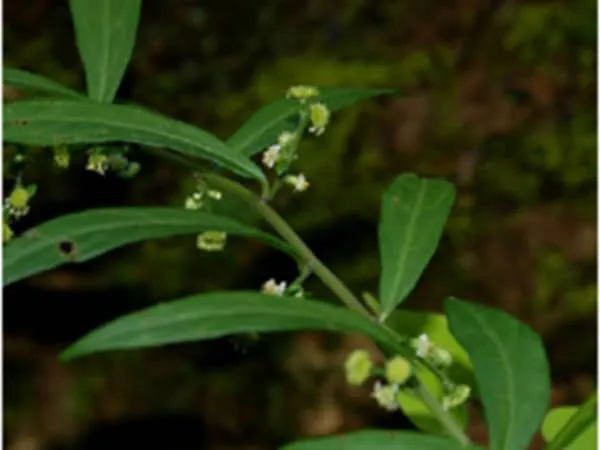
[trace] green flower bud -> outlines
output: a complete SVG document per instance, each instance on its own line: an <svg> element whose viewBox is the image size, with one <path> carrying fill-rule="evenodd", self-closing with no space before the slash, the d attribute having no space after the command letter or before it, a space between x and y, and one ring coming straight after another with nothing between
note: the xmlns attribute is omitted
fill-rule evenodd
<svg viewBox="0 0 600 450"><path fill-rule="evenodd" d="M314 133L317 137L323 134L327 125L328 125L331 113L327 106L321 103L316 103L311 105L310 106L310 120L312 125L309 129L309 132Z"/></svg>
<svg viewBox="0 0 600 450"><path fill-rule="evenodd" d="M209 231L198 235L197 240L197 245L198 249L210 252L219 251L223 250L225 246L227 238L227 233L218 231Z"/></svg>
<svg viewBox="0 0 600 450"><path fill-rule="evenodd" d="M358 386L365 382L371 374L373 364L367 351L363 350L355 350L347 357L345 364L345 373L348 384Z"/></svg>
<svg viewBox="0 0 600 450"><path fill-rule="evenodd" d="M298 85L300 86L294 86L289 88L287 92L286 97L296 99L302 102L309 98L314 97L319 95L319 92L317 88L312 86Z"/></svg>
<svg viewBox="0 0 600 450"><path fill-rule="evenodd" d="M406 359L400 356L396 356L387 362L385 368L385 376L389 383L394 384L400 385L405 383L409 379L412 374L412 368L410 362Z"/></svg>
<svg viewBox="0 0 600 450"><path fill-rule="evenodd" d="M442 401L442 405L444 409L448 409L459 406L463 404L467 401L469 397L471 392L471 388L466 385L456 385L450 393L443 397Z"/></svg>

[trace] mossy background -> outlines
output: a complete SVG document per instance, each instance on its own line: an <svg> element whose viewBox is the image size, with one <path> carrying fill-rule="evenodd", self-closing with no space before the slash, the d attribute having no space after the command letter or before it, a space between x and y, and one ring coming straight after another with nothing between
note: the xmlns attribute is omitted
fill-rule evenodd
<svg viewBox="0 0 600 450"><path fill-rule="evenodd" d="M596 355L596 4L591 0L565 2L392 1L183 1L145 2L133 59L118 94L119 101L136 102L227 137L262 105L283 95L289 85L302 84L397 88L403 96L369 101L335 114L325 136L305 139L298 166L309 178L313 186L303 195L281 194L275 205L326 262L354 291L376 290L379 270L376 230L381 192L402 171L448 178L457 184L460 193L439 250L405 306L439 311L444 296L450 295L501 307L530 324L543 335L551 358L556 403L579 403L594 387ZM266 278L289 279L295 275L292 262L255 242L237 239L220 255L198 252L193 236L144 243L121 249L83 266L63 267L5 289L5 443L9 449L107 448L131 441L145 448L270 449L297 436L333 433L364 426L409 426L400 415L386 415L373 406L366 391L346 388L339 368L346 353L355 345L370 345L360 338L305 333L263 336L258 342L234 339L91 357L63 366L55 360L60 349L90 329L122 313L187 294L218 289L257 289ZM83 160L75 158L69 171L54 169L46 149L30 149L24 180L39 185L31 213L17 231L72 210L109 205L181 205L193 186L191 174L133 148L132 155L143 164L141 174L131 182L85 172ZM66 2L35 0L4 3L4 65L36 72L83 91L85 87ZM330 298L330 294L315 280L307 287L318 296ZM474 418L471 434L481 433Z"/></svg>

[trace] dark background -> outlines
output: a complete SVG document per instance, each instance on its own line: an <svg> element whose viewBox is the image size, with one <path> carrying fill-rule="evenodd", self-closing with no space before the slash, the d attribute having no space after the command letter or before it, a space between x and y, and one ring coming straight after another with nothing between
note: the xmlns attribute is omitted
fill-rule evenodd
<svg viewBox="0 0 600 450"><path fill-rule="evenodd" d="M304 140L298 165L313 184L303 195L281 194L275 205L321 257L355 291L376 290L379 267L376 236L381 191L402 171L448 178L458 185L459 195L439 250L406 306L439 311L444 296L450 295L503 308L542 333L551 361L555 404L578 403L594 389L596 366L596 105L595 1L587 0L564 2L442 1L217 1L145 1L132 62L118 93L118 101L133 101L207 129L226 139L257 107L282 96L289 85L302 84L400 88L403 97L372 100L335 114L324 137ZM120 314L188 294L219 289L255 289L268 278L292 279L295 267L283 256L250 240L234 239L222 255L197 252L193 236L134 244L81 266L63 267L6 288L4 300L4 409L5 443L10 450L111 448L126 444L149 449L270 449L299 436L335 433L365 426L408 427L402 416L385 414L373 405L367 390L346 388L340 367L349 349L370 344L357 336L341 337L312 333L267 335L256 342L243 337L156 349L94 356L63 365L56 360L59 351L82 334ZM84 171L84 159L75 157L68 172L52 167L48 151L32 148L27 154L25 181L39 185L30 214L16 231L70 211L108 205L181 205L194 186L191 174L132 147L132 156L143 164L140 176L129 182ZM78 89L86 88L65 1L4 2L4 62L7 66L34 71ZM307 287L320 297L332 296L314 279ZM481 439L481 423L475 416L469 432ZM19 93L5 89L7 100Z"/></svg>

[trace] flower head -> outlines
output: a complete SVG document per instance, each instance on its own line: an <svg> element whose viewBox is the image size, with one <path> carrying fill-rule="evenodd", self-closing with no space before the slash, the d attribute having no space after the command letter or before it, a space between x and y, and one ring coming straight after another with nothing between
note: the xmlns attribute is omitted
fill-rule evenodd
<svg viewBox="0 0 600 450"><path fill-rule="evenodd" d="M278 137L278 142L276 143L282 147L287 147L296 137L296 133L288 131L283 131Z"/></svg>
<svg viewBox="0 0 600 450"><path fill-rule="evenodd" d="M358 386L368 379L371 374L373 366L369 353L364 350L354 350L348 357L345 362L345 373L348 384Z"/></svg>
<svg viewBox="0 0 600 450"><path fill-rule="evenodd" d="M57 167L65 169L69 167L70 163L70 154L68 150L65 146L59 146L54 149L54 162Z"/></svg>
<svg viewBox="0 0 600 450"><path fill-rule="evenodd" d="M221 251L225 246L227 238L227 233L218 231L208 231L201 234L197 236L197 247L201 250L212 252L215 251Z"/></svg>
<svg viewBox="0 0 600 450"><path fill-rule="evenodd" d="M371 397L375 399L379 406L383 407L388 411L392 411L397 410L399 406L396 399L398 391L398 385L382 385L382 382L377 381L374 386L373 393L372 391Z"/></svg>
<svg viewBox="0 0 600 450"><path fill-rule="evenodd" d="M34 185L27 188L23 186L18 182L5 202L4 206L8 213L8 215L17 219L26 215L30 211L29 202L35 190L35 186Z"/></svg>
<svg viewBox="0 0 600 450"><path fill-rule="evenodd" d="M471 388L466 385L456 385L450 393L443 397L442 402L442 407L447 410L448 409L459 406L463 404L467 401L469 397L471 392Z"/></svg>
<svg viewBox="0 0 600 450"><path fill-rule="evenodd" d="M432 345L427 334L421 334L418 338L413 340L412 344L416 351L416 355L420 358L425 358L429 355Z"/></svg>
<svg viewBox="0 0 600 450"><path fill-rule="evenodd" d="M316 103L311 105L310 106L310 120L312 125L309 129L309 132L314 133L317 137L323 134L327 125L328 125L331 113L328 107L322 103Z"/></svg>
<svg viewBox="0 0 600 450"><path fill-rule="evenodd" d="M449 367L452 363L452 355L446 350L440 347L434 346L430 351L430 359L432 363L441 368Z"/></svg>
<svg viewBox="0 0 600 450"><path fill-rule="evenodd" d="M281 146L278 144L274 144L269 147L263 154L262 158L262 162L265 167L272 169L275 165L279 159L281 150Z"/></svg>
<svg viewBox="0 0 600 450"><path fill-rule="evenodd" d="M215 200L221 200L222 196L222 194L220 191L210 189L212 190L208 190L207 195L211 198Z"/></svg>
<svg viewBox="0 0 600 450"><path fill-rule="evenodd" d="M385 368L385 372L386 378L390 383L398 385L404 384L410 377L412 373L412 368L408 360L400 356L396 356L387 362Z"/></svg>
<svg viewBox="0 0 600 450"><path fill-rule="evenodd" d="M266 282L262 285L261 292L268 295L282 296L285 292L287 288L287 283L284 281L278 283L272 278Z"/></svg>
<svg viewBox="0 0 600 450"><path fill-rule="evenodd" d="M91 152L88 158L86 169L90 171L98 173L100 175L104 176L110 165L109 159L102 151L97 149Z"/></svg>
<svg viewBox="0 0 600 450"><path fill-rule="evenodd" d="M186 198L185 203L185 209L192 210L196 210L200 209L203 205L202 199L203 197L203 193L201 192L194 192L193 194Z"/></svg>
<svg viewBox="0 0 600 450"><path fill-rule="evenodd" d="M317 88L312 86L299 85L295 86L289 88L286 95L287 98L293 98L298 100L303 103L306 99L320 95Z"/></svg>
<svg viewBox="0 0 600 450"><path fill-rule="evenodd" d="M298 175L290 175L286 176L284 181L288 184L294 187L294 192L303 192L309 187L310 183L307 181L305 176L302 173Z"/></svg>

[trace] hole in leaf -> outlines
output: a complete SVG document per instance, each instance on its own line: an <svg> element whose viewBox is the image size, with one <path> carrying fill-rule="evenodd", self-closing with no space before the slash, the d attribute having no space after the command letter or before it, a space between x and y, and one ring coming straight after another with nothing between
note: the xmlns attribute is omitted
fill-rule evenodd
<svg viewBox="0 0 600 450"><path fill-rule="evenodd" d="M75 262L77 255L77 248L74 242L70 240L63 240L59 242L58 247L60 254L66 259L71 262Z"/></svg>

